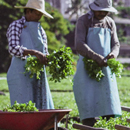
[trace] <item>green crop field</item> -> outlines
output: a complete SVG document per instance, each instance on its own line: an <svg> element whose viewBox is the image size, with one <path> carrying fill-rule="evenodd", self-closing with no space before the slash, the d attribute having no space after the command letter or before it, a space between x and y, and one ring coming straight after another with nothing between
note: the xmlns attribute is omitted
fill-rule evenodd
<svg viewBox="0 0 130 130"><path fill-rule="evenodd" d="M69 77L69 79L65 79L63 80L59 83L54 83L53 81L49 81L49 75L48 78L49 84L51 91L55 107L55 109L72 109L72 110L69 115L69 117L79 117L79 115L76 103L75 102L73 91L72 82L69 81L73 79L73 76ZM128 71L125 71L121 74L125 76L122 76L122 78L117 78L118 88L120 97L121 105L121 106L125 106L130 107L130 76L129 78L130 71L126 70ZM6 94L4 95L0 95L0 110L1 110L8 105L10 105L10 101L9 92L8 88L7 81L6 79L2 79L1 81L0 79L0 91L2 91ZM74 130L74 128L72 128L72 124L77 121L75 121L71 119L69 124L69 128L70 130ZM0 74L0 77L6 77L6 74ZM64 127L64 124L61 123L60 125Z"/></svg>

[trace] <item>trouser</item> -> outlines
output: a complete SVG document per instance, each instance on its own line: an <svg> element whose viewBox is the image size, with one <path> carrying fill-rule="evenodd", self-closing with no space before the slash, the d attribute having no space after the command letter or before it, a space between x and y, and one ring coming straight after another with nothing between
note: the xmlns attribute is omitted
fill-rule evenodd
<svg viewBox="0 0 130 130"><path fill-rule="evenodd" d="M83 125L94 126L94 124L98 121L94 118L85 118L87 119L83 119L82 122ZM102 116L104 120L105 117L107 119L105 120L109 120L112 116L113 119L115 116L116 115L105 115L107 116Z"/></svg>

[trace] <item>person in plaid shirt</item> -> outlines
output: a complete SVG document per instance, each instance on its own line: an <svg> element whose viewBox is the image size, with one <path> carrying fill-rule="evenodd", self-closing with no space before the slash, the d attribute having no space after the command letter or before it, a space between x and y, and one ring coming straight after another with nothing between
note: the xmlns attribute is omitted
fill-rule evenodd
<svg viewBox="0 0 130 130"><path fill-rule="evenodd" d="M45 66L47 64L48 60L46 56L48 54L47 41L47 37L45 32L38 21L40 20L43 15L50 18L53 18L50 14L45 11L45 4L44 0L28 0L26 6L14 6L17 8L23 8L25 13L25 16L18 20L14 21L10 24L6 34L8 41L9 48L9 52L12 56L12 61L7 73L7 80L10 93L10 97L11 103L12 106L16 100L19 103L26 103L31 100L35 103L37 108L40 109L54 109L54 107L46 75ZM25 69L26 59L28 55L31 55L37 57L41 63L42 64L44 65L44 71L41 75L40 80L37 80L35 75L33 78L29 78L29 73L25 75L25 73L24 75Z"/></svg>
<svg viewBox="0 0 130 130"><path fill-rule="evenodd" d="M23 27L24 29L24 24L26 21L26 19L24 15L21 19L17 20L10 24L10 25L7 31L7 35L6 33L8 39L9 47L9 53L13 56L20 57L24 59L25 59L25 55L31 54L32 55L36 55L32 53L34 53L34 50L28 50L27 49L27 48L20 45L20 37ZM47 45L47 37L45 32L42 28L40 31L42 35L43 40L44 38L45 50L46 54L48 54ZM43 59L46 57L42 55L44 54L42 54L40 52L39 56L41 54L43 57ZM42 60L42 57L41 59L39 58L40 61L44 63ZM37 58L39 57L36 54ZM26 52L28 51L28 53Z"/></svg>

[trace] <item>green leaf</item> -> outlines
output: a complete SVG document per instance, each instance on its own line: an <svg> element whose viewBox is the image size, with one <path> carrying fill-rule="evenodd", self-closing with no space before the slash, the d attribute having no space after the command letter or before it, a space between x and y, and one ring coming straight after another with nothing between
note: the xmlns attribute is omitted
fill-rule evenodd
<svg viewBox="0 0 130 130"><path fill-rule="evenodd" d="M67 76L73 75L74 73L73 61L74 61L71 49L69 48L71 47L66 47L64 46L58 50L56 50L51 54L47 56L47 57L49 61L48 68L49 66L49 72L51 76L50 80L55 82L59 82L63 79L68 77Z"/></svg>
<svg viewBox="0 0 130 130"><path fill-rule="evenodd" d="M117 62L115 58L111 59L109 59L108 58L107 63L111 70L112 74L115 73L116 76L121 78L121 74L123 69L123 65L118 61Z"/></svg>
<svg viewBox="0 0 130 130"><path fill-rule="evenodd" d="M99 82L105 75L103 74L101 66L100 68L99 65L94 61L93 60L86 57L83 58L84 64L84 66L90 78L94 79Z"/></svg>
<svg viewBox="0 0 130 130"><path fill-rule="evenodd" d="M83 58L84 64L84 66L90 78L94 79L99 82L105 75L103 74L101 66L100 68L99 65L94 61L93 60L86 57ZM123 65L118 61L117 62L115 58L112 59L108 59L107 61L107 65L110 67L112 74L115 73L116 75L117 76L121 78L121 74L123 69Z"/></svg>

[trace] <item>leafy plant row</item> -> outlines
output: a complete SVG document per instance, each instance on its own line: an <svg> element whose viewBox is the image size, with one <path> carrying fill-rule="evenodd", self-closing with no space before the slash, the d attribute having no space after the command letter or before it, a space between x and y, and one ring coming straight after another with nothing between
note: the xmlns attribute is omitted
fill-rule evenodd
<svg viewBox="0 0 130 130"><path fill-rule="evenodd" d="M102 70L102 67L101 67L93 60L86 57L83 58L85 68L87 72L92 79L94 79L99 82L105 75L104 74ZM118 61L114 58L112 59L108 59L107 61L107 65L110 67L112 75L114 72L116 76L121 77L121 74L123 69L123 65Z"/></svg>
<svg viewBox="0 0 130 130"><path fill-rule="evenodd" d="M99 128L103 128L111 130L116 130L115 127L115 125L118 125L116 124L125 126L130 127L130 123L127 122L127 119L130 118L130 113L128 112L123 111L122 114L122 116L116 118L112 118L107 121L106 118L104 120L101 116L100 119L96 122L98 123L95 123L94 127Z"/></svg>

